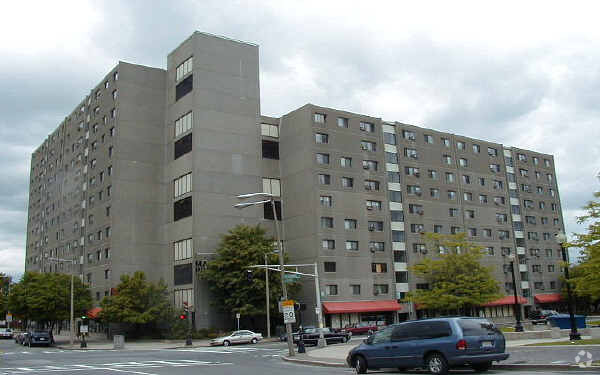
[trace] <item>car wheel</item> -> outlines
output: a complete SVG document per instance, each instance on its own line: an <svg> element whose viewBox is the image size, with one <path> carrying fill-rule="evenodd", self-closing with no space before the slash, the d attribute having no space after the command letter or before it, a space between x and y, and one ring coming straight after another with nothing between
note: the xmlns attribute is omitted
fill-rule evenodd
<svg viewBox="0 0 600 375"><path fill-rule="evenodd" d="M428 371L432 374L439 375L443 375L447 374L448 370L448 366L447 362L445 358L442 354L438 353L433 353L427 357L425 363Z"/></svg>
<svg viewBox="0 0 600 375"><path fill-rule="evenodd" d="M347 342L347 338L346 337L342 337L341 339L341 343L346 343Z"/></svg>
<svg viewBox="0 0 600 375"><path fill-rule="evenodd" d="M224 341L223 342L223 346L230 346L230 341L226 340Z"/></svg>
<svg viewBox="0 0 600 375"><path fill-rule="evenodd" d="M475 371L480 372L484 372L488 370L492 367L492 362L483 362L485 363L481 363L473 364L472 367Z"/></svg>
<svg viewBox="0 0 600 375"><path fill-rule="evenodd" d="M255 338L253 338L251 341L252 344L255 344L259 341Z"/></svg>
<svg viewBox="0 0 600 375"><path fill-rule="evenodd" d="M366 361L363 356L359 355L357 355L354 359L354 369L357 374L363 374L367 372L367 365Z"/></svg>

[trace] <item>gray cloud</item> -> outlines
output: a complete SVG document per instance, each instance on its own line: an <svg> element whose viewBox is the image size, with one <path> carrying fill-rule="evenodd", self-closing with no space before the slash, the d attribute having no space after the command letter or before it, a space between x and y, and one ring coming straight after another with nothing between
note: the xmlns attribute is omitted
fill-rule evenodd
<svg viewBox="0 0 600 375"><path fill-rule="evenodd" d="M600 170L600 133L598 106L600 93L599 42L589 31L597 29L594 23L586 30L585 21L563 26L549 21L563 14L551 14L532 25L529 18L513 20L510 30L493 22L488 26L489 17L460 16L440 18L430 12L412 8L392 9L392 2L378 6L308 3L193 1L167 2L108 1L90 3L76 2L79 13L54 15L51 28L40 29L32 22L31 36L15 35L14 30L0 30L14 38L13 51L0 46L0 114L0 260L0 271L21 272L23 265L30 154L119 60L165 68L167 54L195 30L199 30L259 44L261 63L261 105L263 114L279 116L308 102L481 138L555 155L567 232L582 231L583 227L575 223L575 215L600 187L595 176ZM86 19L75 29L60 28L76 18Z"/></svg>

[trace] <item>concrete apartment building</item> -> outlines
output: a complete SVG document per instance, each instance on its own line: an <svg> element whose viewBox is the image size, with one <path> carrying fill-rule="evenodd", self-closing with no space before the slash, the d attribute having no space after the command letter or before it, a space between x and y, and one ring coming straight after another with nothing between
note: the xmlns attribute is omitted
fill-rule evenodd
<svg viewBox="0 0 600 375"><path fill-rule="evenodd" d="M27 240L26 271L73 272L89 284L96 302L112 292L122 274L142 269L153 281L164 279L169 284L176 306L186 302L194 306L196 327L226 326L232 318L211 306L207 285L197 277L213 254L221 236L237 224L262 224L271 232L273 227L271 208L233 209L238 194L265 191L282 197L275 207L282 212L284 247L293 262L318 263L323 309L327 325L336 327L359 321L397 321L428 314L400 301L409 290L428 287L407 269L425 257L436 256L438 249L427 249L420 232L463 233L486 248L485 264L491 265L502 289L511 296L512 286L507 254L517 255L517 289L524 307L559 302L560 250L552 237L563 225L553 156L368 116L308 104L279 118L261 116L260 107L258 46L197 31L168 55L166 70L120 62L89 94L32 155ZM481 314L493 317L512 316L512 299L501 299L481 308ZM303 323L315 322L314 281L306 279L301 298L310 308L303 314ZM73 265L48 258L75 260Z"/></svg>

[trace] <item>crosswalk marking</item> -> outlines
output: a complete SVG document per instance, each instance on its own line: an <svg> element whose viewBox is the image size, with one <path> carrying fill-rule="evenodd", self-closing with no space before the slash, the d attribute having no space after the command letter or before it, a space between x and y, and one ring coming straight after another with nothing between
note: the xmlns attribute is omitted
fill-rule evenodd
<svg viewBox="0 0 600 375"><path fill-rule="evenodd" d="M146 369L172 367L213 366L233 365L229 362L204 361L196 360L151 360L149 361L135 361L112 363L90 364L80 364L57 366L48 365L37 367L28 367L0 368L0 375L38 374L38 373L86 371L101 371L101 375L110 371L117 372L123 372L131 374L146 375L156 375L149 372L144 372Z"/></svg>

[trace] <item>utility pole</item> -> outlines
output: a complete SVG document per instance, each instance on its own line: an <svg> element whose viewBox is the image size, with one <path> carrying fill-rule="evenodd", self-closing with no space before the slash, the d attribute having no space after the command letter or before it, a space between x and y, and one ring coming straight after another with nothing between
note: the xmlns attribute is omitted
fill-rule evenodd
<svg viewBox="0 0 600 375"><path fill-rule="evenodd" d="M325 338L324 340L323 328L322 309L320 295L320 289L318 273L318 263L315 262L314 265L315 284L316 292L316 305L315 310L316 310L319 328L319 332L318 347L323 347L327 345Z"/></svg>
<svg viewBox="0 0 600 375"><path fill-rule="evenodd" d="M268 263L267 254L264 255L265 261L265 274L266 296L266 308L267 330L267 337L270 338L271 336L271 332L270 327L271 329L270 320L270 295L269 288Z"/></svg>

